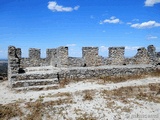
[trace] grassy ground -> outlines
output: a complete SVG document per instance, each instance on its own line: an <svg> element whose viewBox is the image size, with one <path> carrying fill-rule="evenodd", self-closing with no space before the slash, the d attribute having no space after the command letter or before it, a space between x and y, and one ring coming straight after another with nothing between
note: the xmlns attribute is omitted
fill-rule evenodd
<svg viewBox="0 0 160 120"><path fill-rule="evenodd" d="M148 75L133 76L121 77L104 77L100 79L81 81L83 84L83 86L76 86L79 87L86 87L78 90L71 91L73 82L72 84L68 79L60 83L60 87L59 92L54 93L54 90L46 94L42 94L37 98L30 98L28 102L26 99L18 99L11 103L4 104L0 104L0 120L18 119L27 120L76 120L96 120L119 119L134 118L136 114L144 115L144 110L146 115L151 115L152 118L156 120L160 119L159 113L160 113L160 72L158 69L157 71ZM155 82L146 84L141 83L141 85L136 84L131 86L130 84L123 86L118 83L126 83L128 79L131 81L136 79L137 83L142 81L139 79L146 78L146 82L149 79L153 79L152 77L159 82ZM92 87L92 83L103 87L97 88L93 88L88 89L87 87L88 83ZM110 89L106 89L106 85L111 83L118 87ZM66 86L71 84L71 88L65 88Z"/></svg>

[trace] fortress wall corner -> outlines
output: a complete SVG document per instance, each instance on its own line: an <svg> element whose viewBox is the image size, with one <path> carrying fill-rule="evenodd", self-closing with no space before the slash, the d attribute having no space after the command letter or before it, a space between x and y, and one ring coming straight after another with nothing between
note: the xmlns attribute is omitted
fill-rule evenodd
<svg viewBox="0 0 160 120"><path fill-rule="evenodd" d="M20 69L20 65L21 53L21 49L19 48L17 48L13 46L9 46L8 49L8 78L10 85L11 86L13 82L13 79L11 79L12 74L18 74Z"/></svg>

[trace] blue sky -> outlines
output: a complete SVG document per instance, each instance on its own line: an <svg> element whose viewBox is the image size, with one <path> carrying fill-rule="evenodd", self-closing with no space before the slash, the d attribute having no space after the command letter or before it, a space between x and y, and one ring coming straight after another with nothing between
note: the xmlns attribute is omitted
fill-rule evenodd
<svg viewBox="0 0 160 120"><path fill-rule="evenodd" d="M134 56L138 47L146 47L151 44L155 45L158 51L160 51L160 0L58 0L54 1L44 0L0 0L0 58L7 58L7 50L9 45L13 45L17 47L22 48L22 57L28 57L28 48L40 48L41 50L42 57L45 57L45 53L47 48L55 48L61 46L69 46L69 55L77 57L77 56L81 56L81 48L84 46L94 46L99 47L99 54L105 57L109 56L108 55L108 47L117 46L122 46L126 47L125 56Z"/></svg>

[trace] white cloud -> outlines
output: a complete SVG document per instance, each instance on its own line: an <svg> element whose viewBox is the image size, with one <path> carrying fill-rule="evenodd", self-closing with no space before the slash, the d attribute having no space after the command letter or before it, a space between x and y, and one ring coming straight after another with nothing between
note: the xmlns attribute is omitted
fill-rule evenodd
<svg viewBox="0 0 160 120"><path fill-rule="evenodd" d="M72 47L76 46L76 44L68 44L65 46Z"/></svg>
<svg viewBox="0 0 160 120"><path fill-rule="evenodd" d="M127 22L127 25L131 25L132 23L131 22Z"/></svg>
<svg viewBox="0 0 160 120"><path fill-rule="evenodd" d="M150 35L148 36L147 37L148 40L154 39L157 39L159 37Z"/></svg>
<svg viewBox="0 0 160 120"><path fill-rule="evenodd" d="M159 23L155 21L150 21L141 23L132 24L131 27L139 29L151 28L156 27L160 27L160 23Z"/></svg>
<svg viewBox="0 0 160 120"><path fill-rule="evenodd" d="M104 46L100 46L100 48L99 46L100 52L104 52L108 51L108 47Z"/></svg>
<svg viewBox="0 0 160 120"><path fill-rule="evenodd" d="M114 16L113 16L111 17L109 18L111 19L106 19L102 21L100 21L100 24L108 23L115 24L120 23L120 19L119 19Z"/></svg>
<svg viewBox="0 0 160 120"><path fill-rule="evenodd" d="M146 0L145 2L145 6L151 6L149 7L154 6L154 4L160 3L160 0Z"/></svg>
<svg viewBox="0 0 160 120"><path fill-rule="evenodd" d="M134 51L141 47L142 46L125 46L125 50L132 51Z"/></svg>
<svg viewBox="0 0 160 120"><path fill-rule="evenodd" d="M74 8L70 7L66 7L56 4L58 3L54 1L50 1L49 3L48 1L48 9L49 9L53 12L70 12L74 10L78 10L79 8L79 6L75 6Z"/></svg>
<svg viewBox="0 0 160 120"><path fill-rule="evenodd" d="M78 10L80 6L76 6L75 5L74 10Z"/></svg>

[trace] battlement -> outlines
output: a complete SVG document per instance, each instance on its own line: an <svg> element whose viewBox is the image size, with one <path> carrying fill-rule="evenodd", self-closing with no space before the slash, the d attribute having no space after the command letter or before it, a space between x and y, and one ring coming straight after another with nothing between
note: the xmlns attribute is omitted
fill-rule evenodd
<svg viewBox="0 0 160 120"><path fill-rule="evenodd" d="M159 62L159 52L156 52L156 48L152 45L150 45L146 48L142 47L138 49L137 50L137 54L134 56L130 58L125 58L124 53L125 55L125 47L110 47L108 48L109 56L106 58L99 56L99 48L97 47L83 47L82 50L82 58L70 57L68 55L68 47L62 46L57 48L47 49L46 52L46 58L41 58L41 49L34 48L30 48L29 51L29 57L27 58L22 58L21 55L21 49L13 46L9 46L8 51L8 56L9 62L10 64L10 60L13 59L13 58L18 60L18 64L20 68L32 67L41 66L45 66L64 67L84 67L95 66L110 65L114 65L133 64L155 64Z"/></svg>
<svg viewBox="0 0 160 120"><path fill-rule="evenodd" d="M109 47L109 59L111 64L120 65L124 64L124 60L125 58L124 57L125 47Z"/></svg>
<svg viewBox="0 0 160 120"><path fill-rule="evenodd" d="M113 74L112 75L122 74L120 73L116 73L118 72L113 70L113 71L108 68L103 68L103 66L116 65L116 66L144 64L149 65L155 65L160 63L160 56L159 52L156 52L156 48L152 45L151 45L147 47L147 49L143 47L138 49L137 50L137 54L134 56L130 58L125 58L124 54L125 52L125 47L110 47L108 48L109 56L106 58L99 56L99 48L97 47L83 47L82 50L82 56L81 58L75 57L69 57L68 54L68 47L62 46L57 48L47 49L46 52L46 58L41 58L41 50L36 48L30 48L29 51L29 57L27 58L22 58L22 56L21 49L13 46L9 46L8 49L8 79L11 87L22 86L29 86L42 84L43 85L57 83L57 79L61 78L61 79L66 77L68 78L73 77L77 79L80 78L90 78L96 76ZM34 74L30 74L26 73L29 68L33 69L34 66L34 68L38 67L39 71L35 72L28 72ZM137 72L134 74L138 74L141 69L137 68L139 69L132 67L131 72L133 70ZM116 70L119 70L123 73L120 68ZM148 69L152 70L152 66ZM44 69L43 73L40 71ZM89 68L91 70L88 72ZM34 80L34 79L38 79L39 80ZM28 79L30 80L32 81L28 81ZM125 69L128 70L128 68ZM145 71L145 69L142 70ZM52 69L49 68L51 67Z"/></svg>

